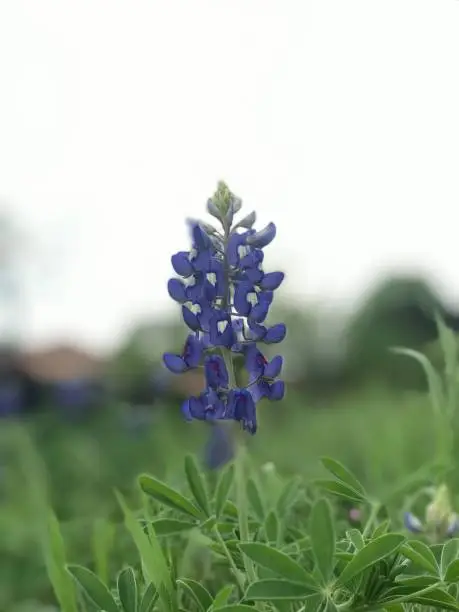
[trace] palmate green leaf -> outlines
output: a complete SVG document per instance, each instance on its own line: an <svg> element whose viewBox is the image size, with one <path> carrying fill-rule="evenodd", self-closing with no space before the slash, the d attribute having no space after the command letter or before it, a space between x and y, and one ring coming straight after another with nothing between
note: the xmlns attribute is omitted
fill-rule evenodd
<svg viewBox="0 0 459 612"><path fill-rule="evenodd" d="M190 579L183 578L177 580L177 584L181 586L195 602L198 606L201 612L205 612L212 605L213 599L210 594L204 586L194 580Z"/></svg>
<svg viewBox="0 0 459 612"><path fill-rule="evenodd" d="M131 567L127 567L119 573L117 581L118 595L120 601L123 608L124 612L137 612L138 600L138 592L135 574L133 569Z"/></svg>
<svg viewBox="0 0 459 612"><path fill-rule="evenodd" d="M153 612L154 607L157 600L159 596L159 594L154 584L151 582L145 590L141 599L139 607L139 612Z"/></svg>
<svg viewBox="0 0 459 612"><path fill-rule="evenodd" d="M385 606L401 603L421 604L423 606L430 606L435 608L439 608L443 610L459 610L459 605L456 599L445 591L439 589L433 589L429 587L425 593L417 593L404 595L393 599L385 599L381 600L381 604Z"/></svg>
<svg viewBox="0 0 459 612"><path fill-rule="evenodd" d="M459 559L455 559L457 560L452 561L448 567L445 574L444 578L445 582L450 583L455 583L459 582Z"/></svg>
<svg viewBox="0 0 459 612"><path fill-rule="evenodd" d="M337 497L351 501L361 503L365 501L365 497L360 493L346 484L340 481L334 480L319 479L314 481L315 486Z"/></svg>
<svg viewBox="0 0 459 612"><path fill-rule="evenodd" d="M198 519L203 519L202 511L198 508L188 499L180 493L154 477L143 474L138 479L140 487L145 494L154 498L159 502L176 510Z"/></svg>
<svg viewBox="0 0 459 612"><path fill-rule="evenodd" d="M239 547L245 555L257 564L268 569L283 578L296 582L304 583L310 585L315 585L313 577L296 561L284 553L280 551L262 543L241 543Z"/></svg>
<svg viewBox="0 0 459 612"><path fill-rule="evenodd" d="M210 516L210 502L204 478L200 472L194 457L188 454L185 459L185 472L190 489L197 504L206 516Z"/></svg>
<svg viewBox="0 0 459 612"><path fill-rule="evenodd" d="M263 522L265 517L265 510L264 505L258 486L252 478L249 478L246 485L247 489L247 498L252 509L255 515L260 522Z"/></svg>
<svg viewBox="0 0 459 612"><path fill-rule="evenodd" d="M405 540L404 536L393 533L389 533L371 541L355 554L353 558L345 568L337 580L337 584L343 585L372 565L393 554L399 549Z"/></svg>
<svg viewBox="0 0 459 612"><path fill-rule="evenodd" d="M150 522L153 526L155 532L158 537L164 536L168 536L184 532L189 531L197 526L199 524L196 522L186 521L178 519L170 518L159 518ZM149 522L145 522L145 526L148 527Z"/></svg>
<svg viewBox="0 0 459 612"><path fill-rule="evenodd" d="M365 490L363 486L352 472L351 472L343 465L339 462L331 458L327 457L322 457L321 462L326 469L330 472L340 481L347 485L352 489L358 492L365 498L366 494Z"/></svg>
<svg viewBox="0 0 459 612"><path fill-rule="evenodd" d="M433 574L438 576L439 568L435 556L428 545L418 540L410 540L402 545L401 550L402 554L416 564Z"/></svg>
<svg viewBox="0 0 459 612"><path fill-rule="evenodd" d="M441 554L440 567L440 574L442 579L444 579L446 575L448 569L452 562L459 558L459 539L455 538L450 540L444 544Z"/></svg>
<svg viewBox="0 0 459 612"><path fill-rule="evenodd" d="M67 569L84 592L89 598L100 610L104 610L106 612L119 612L118 607L111 593L108 588L91 570L79 565L67 565Z"/></svg>
<svg viewBox="0 0 459 612"><path fill-rule="evenodd" d="M317 589L305 584L282 579L264 579L252 583L248 588L243 598L248 601L252 600L268 601L287 600L285 601L297 600L301 600L310 595L317 593Z"/></svg>
<svg viewBox="0 0 459 612"><path fill-rule="evenodd" d="M328 501L322 498L317 501L313 506L311 513L309 524L309 532L313 554L317 567L326 583L332 575L334 564L334 558L336 539L331 507Z"/></svg>
<svg viewBox="0 0 459 612"><path fill-rule="evenodd" d="M222 587L215 597L212 605L211 609L214 610L221 607L226 606L229 599L234 590L234 585L227 585Z"/></svg>
<svg viewBox="0 0 459 612"><path fill-rule="evenodd" d="M215 494L215 513L217 518L221 515L223 510L227 510L228 503L227 505L229 495L234 481L234 465L230 463L222 472L218 481ZM236 516L237 518L237 511Z"/></svg>

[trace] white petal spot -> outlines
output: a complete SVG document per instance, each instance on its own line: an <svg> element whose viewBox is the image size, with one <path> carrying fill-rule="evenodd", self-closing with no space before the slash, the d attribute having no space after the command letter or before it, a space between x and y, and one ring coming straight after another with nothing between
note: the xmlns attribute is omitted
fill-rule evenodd
<svg viewBox="0 0 459 612"><path fill-rule="evenodd" d="M217 324L217 328L219 333L222 334L226 329L228 325L228 322L224 320L225 321L219 321Z"/></svg>
<svg viewBox="0 0 459 612"><path fill-rule="evenodd" d="M214 286L216 285L217 279L216 274L214 273L207 273L206 276L207 280Z"/></svg>
<svg viewBox="0 0 459 612"><path fill-rule="evenodd" d="M247 302L253 306L254 306L259 303L258 302L257 294L254 292L252 292L247 294Z"/></svg>

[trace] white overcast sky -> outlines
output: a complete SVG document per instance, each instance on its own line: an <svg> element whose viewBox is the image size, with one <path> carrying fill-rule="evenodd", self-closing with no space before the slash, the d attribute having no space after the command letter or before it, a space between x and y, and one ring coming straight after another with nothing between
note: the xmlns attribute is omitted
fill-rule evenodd
<svg viewBox="0 0 459 612"><path fill-rule="evenodd" d="M199 215L220 177L243 199L248 212L255 207L261 225L273 220L278 226L278 238L269 248L269 265L283 267L289 274L282 294L344 306L357 299L376 276L386 270L423 269L452 300L459 297L458 245L459 159L459 0L77 0L5 0L0 3L0 200L30 237L28 253L35 266L24 286L22 307L15 312L30 343L72 338L97 349L112 346L135 319L160 315L172 308L166 289L171 253L187 246L184 218Z"/></svg>

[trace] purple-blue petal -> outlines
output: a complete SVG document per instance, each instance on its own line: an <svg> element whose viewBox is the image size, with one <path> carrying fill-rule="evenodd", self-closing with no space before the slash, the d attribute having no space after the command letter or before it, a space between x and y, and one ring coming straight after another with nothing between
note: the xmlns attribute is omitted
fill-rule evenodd
<svg viewBox="0 0 459 612"><path fill-rule="evenodd" d="M260 283L260 287L264 290L274 291L280 286L284 279L285 275L283 272L272 272L264 275L264 276Z"/></svg>
<svg viewBox="0 0 459 612"><path fill-rule="evenodd" d="M274 223L270 223L262 230L252 235L247 238L247 244L248 244L257 248L263 248L272 242L275 237L276 233L276 227Z"/></svg>
<svg viewBox="0 0 459 612"><path fill-rule="evenodd" d="M167 286L170 297L174 300L180 303L187 301L186 289L183 283L178 279L173 278L168 281L168 286Z"/></svg>
<svg viewBox="0 0 459 612"><path fill-rule="evenodd" d="M258 294L258 303L252 307L249 315L251 320L259 323L263 322L266 318L268 314L270 305L271 305L273 297L273 292L262 292Z"/></svg>
<svg viewBox="0 0 459 612"><path fill-rule="evenodd" d="M175 354L169 353L164 353L163 357L163 361L166 367L172 372L177 374L186 371L188 367L184 360L181 356Z"/></svg>
<svg viewBox="0 0 459 612"><path fill-rule="evenodd" d="M283 363L283 359L281 355L277 355L265 366L264 373L265 377L273 379L277 377L280 373Z"/></svg>
<svg viewBox="0 0 459 612"><path fill-rule="evenodd" d="M286 328L285 324L277 324L267 330L265 335L263 339L268 344L281 342L286 336Z"/></svg>
<svg viewBox="0 0 459 612"><path fill-rule="evenodd" d="M183 277L188 277L192 275L194 270L192 265L189 259L189 253L182 251L177 253L171 257L171 262L174 269L176 273Z"/></svg>
<svg viewBox="0 0 459 612"><path fill-rule="evenodd" d="M277 401L281 400L284 396L285 390L285 385L284 381L277 380L270 386L269 391L267 395L270 400Z"/></svg>
<svg viewBox="0 0 459 612"><path fill-rule="evenodd" d="M182 313L183 319L186 325L193 331L197 331L201 329L199 320L198 316L191 311L188 307L182 305Z"/></svg>
<svg viewBox="0 0 459 612"><path fill-rule="evenodd" d="M219 355L213 355L206 357L205 364L204 363L207 386L213 389L223 388L227 388L229 383L229 377L226 365L224 359Z"/></svg>
<svg viewBox="0 0 459 612"><path fill-rule="evenodd" d="M423 527L421 521L415 515L410 512L404 512L404 524L406 528L410 531L414 533L419 533L423 531Z"/></svg>
<svg viewBox="0 0 459 612"><path fill-rule="evenodd" d="M234 295L234 306L236 310L240 315L244 316L248 316L251 310L251 304L248 302L247 297L250 292L253 291L253 286L249 283L244 281L237 284L235 288Z"/></svg>
<svg viewBox="0 0 459 612"><path fill-rule="evenodd" d="M191 398L187 398L182 404L181 409L182 413L186 420L191 421L193 418L191 411Z"/></svg>
<svg viewBox="0 0 459 612"><path fill-rule="evenodd" d="M194 334L190 334L187 338L185 345L183 354L183 358L185 362L189 368L193 368L197 367L200 363L202 357L203 349L202 344L199 338Z"/></svg>

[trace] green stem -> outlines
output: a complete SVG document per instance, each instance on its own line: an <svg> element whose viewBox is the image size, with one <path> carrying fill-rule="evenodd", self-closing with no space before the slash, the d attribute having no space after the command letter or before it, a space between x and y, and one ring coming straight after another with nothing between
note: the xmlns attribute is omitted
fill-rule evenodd
<svg viewBox="0 0 459 612"><path fill-rule="evenodd" d="M235 471L237 503L239 526L240 538L241 542L249 542L250 538L247 507L246 486L246 476L244 468L245 458L245 449L240 445L238 457L236 459ZM258 580L251 560L244 556L244 564L248 577L251 582Z"/></svg>
<svg viewBox="0 0 459 612"><path fill-rule="evenodd" d="M221 546L228 561L231 569L237 582L240 593L242 597L245 591L244 582L231 554L216 524L213 530L216 536L218 542Z"/></svg>
<svg viewBox="0 0 459 612"><path fill-rule="evenodd" d="M367 521L362 534L363 538L368 537L368 536L373 525L377 517L379 511L382 505L378 502L373 502L371 508L370 514Z"/></svg>

